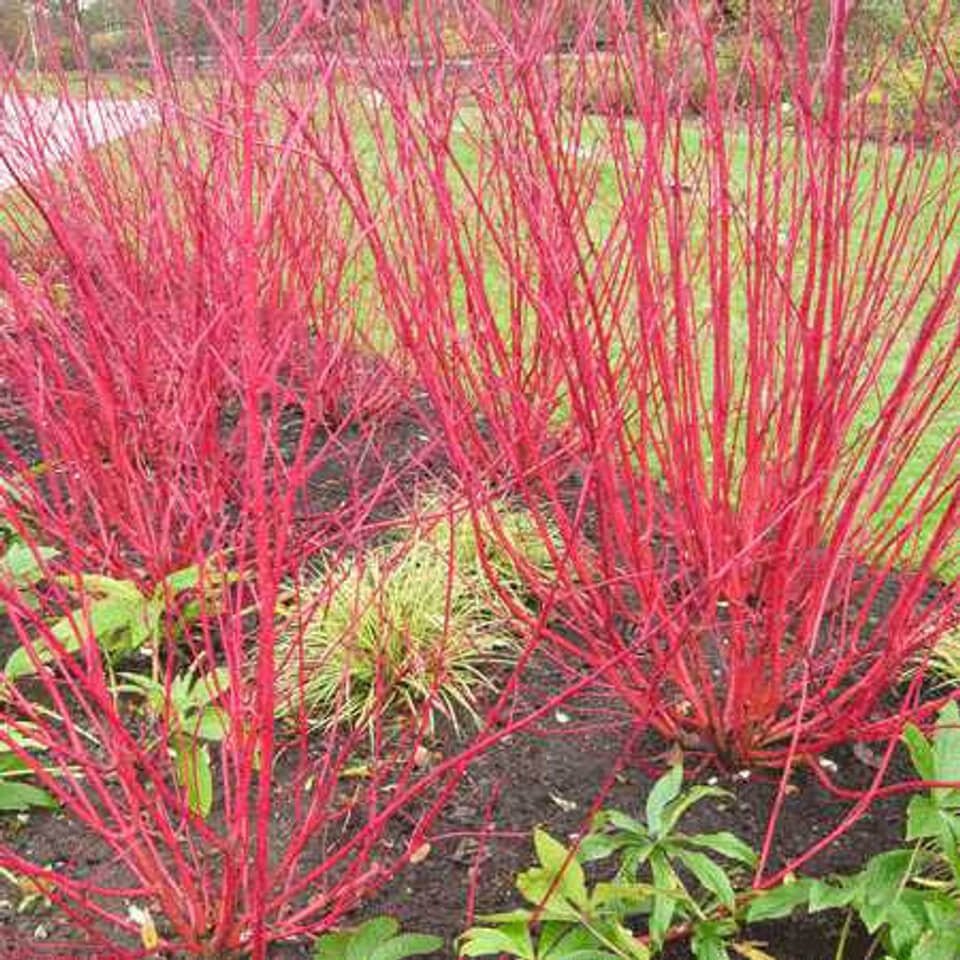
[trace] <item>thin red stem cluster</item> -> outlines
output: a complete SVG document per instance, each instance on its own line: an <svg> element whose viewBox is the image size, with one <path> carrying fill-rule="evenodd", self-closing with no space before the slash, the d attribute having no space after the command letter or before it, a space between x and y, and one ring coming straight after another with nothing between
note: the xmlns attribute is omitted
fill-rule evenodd
<svg viewBox="0 0 960 960"><path fill-rule="evenodd" d="M350 191L376 263L384 307L439 410L454 457L482 514L491 484L510 492L535 513L557 573L546 581L529 567L529 588L549 606L549 647L595 666L609 664L605 678L629 707L668 738L732 766L783 765L857 738L887 738L904 720L894 700L901 672L956 622L959 431L951 412L958 399L958 185L952 132L926 124L931 56L910 129L886 129L863 110L872 92L852 82L846 36L854 10L837 1L820 36L806 5L755 4L736 41L737 83L729 94L721 77L718 47L731 44L722 20L695 4L673 4L666 19L647 18L640 4L582 8L570 56L558 54L560 21L551 7L496 17L478 4L462 29L485 55L465 77L448 65L436 17L417 18L414 32L429 64L398 71L371 41L359 75L388 106L371 118L379 144L377 172L391 203L375 210L363 191ZM585 106L597 72L628 90L591 115ZM931 43L915 18L907 18L902 42ZM703 83L698 113L691 112L691 89ZM602 29L604 58L593 54Z"/></svg>
<svg viewBox="0 0 960 960"><path fill-rule="evenodd" d="M848 58L853 4L831 0L822 24L807 3L754 2L735 29L707 3L581 3L336 4L193 0L193 36L176 33L181 4L136 0L141 61L107 86L91 73L83 94L60 68L57 95L34 91L24 71L4 67L1 134L0 385L5 410L0 520L31 549L42 574L33 589L0 579L0 646L28 650L34 675L0 682L0 739L99 846L100 868L31 862L13 842L0 846L0 866L39 881L93 947L139 957L137 906L157 916L160 948L209 958L243 950L262 960L269 944L328 928L393 876L422 845L470 763L585 689L609 688L634 744L646 729L726 768L769 766L783 775L763 854L765 865L792 768L851 740L887 740L888 753L906 721L928 722L937 704L918 695L931 646L958 623L960 265L957 145L929 98L954 73L940 38L949 9L907 16L897 44L927 64L910 122L896 126L877 91L888 50L872 71ZM481 561L523 642L517 665L486 709L483 728L440 761L423 762L429 718L392 724L383 678L369 725L309 727L305 706L277 720L277 672L302 655L302 619L328 605L339 563L353 561L441 481L458 484L482 544ZM159 628L133 658L163 689L165 707L152 713L123 690L122 664L104 646L98 575L167 594ZM224 736L202 745L168 706L178 676L217 667ZM193 809L180 764L184 740L209 751L218 791L209 817ZM516 709L524 669L543 655L561 662L570 683L527 713ZM538 551L518 543L501 523L503 498L527 512ZM200 581L179 597L168 579L194 564ZM880 774L851 817L888 787ZM510 583L491 556L511 558Z"/></svg>

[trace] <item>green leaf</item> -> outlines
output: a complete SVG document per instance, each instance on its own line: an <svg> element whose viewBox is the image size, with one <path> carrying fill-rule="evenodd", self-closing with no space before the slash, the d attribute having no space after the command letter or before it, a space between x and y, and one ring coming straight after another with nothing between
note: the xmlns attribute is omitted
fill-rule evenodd
<svg viewBox="0 0 960 960"><path fill-rule="evenodd" d="M601 881L595 885L591 899L591 904L595 907L604 906L611 903L618 903L635 908L647 904L659 891L651 884L639 883L607 882Z"/></svg>
<svg viewBox="0 0 960 960"><path fill-rule="evenodd" d="M71 615L60 618L52 628L53 635L69 649L79 647L79 636L91 636L106 653L130 652L139 648L151 632L145 620L149 608L147 600L133 583L96 575L84 575L82 579L83 589L91 598L86 616L82 607L74 610ZM73 585L73 578L64 576L63 581L69 585Z"/></svg>
<svg viewBox="0 0 960 960"><path fill-rule="evenodd" d="M703 921L694 925L691 946L692 954L699 960L730 960L726 945L726 938L723 933L725 929L716 921Z"/></svg>
<svg viewBox="0 0 960 960"><path fill-rule="evenodd" d="M395 936L400 931L400 923L392 917L385 916L374 918L353 929L347 946L345 960L369 960L372 953L387 940Z"/></svg>
<svg viewBox="0 0 960 960"><path fill-rule="evenodd" d="M162 599L167 588L173 595L196 587L200 580L201 564L196 564L174 572L170 574L156 586L154 593Z"/></svg>
<svg viewBox="0 0 960 960"><path fill-rule="evenodd" d="M939 712L933 744L935 775L933 779L960 783L960 707L955 701L951 701ZM934 797L941 802L955 790L951 788L934 788L932 792Z"/></svg>
<svg viewBox="0 0 960 960"><path fill-rule="evenodd" d="M15 542L7 547L0 559L0 580L9 580L17 587L30 587L45 577L44 564L59 555L56 549L48 547L34 548L24 542Z"/></svg>
<svg viewBox="0 0 960 960"><path fill-rule="evenodd" d="M535 950L531 939L529 928L526 924L505 924L497 928L475 927L466 931L461 940L459 948L460 954L465 957L478 957L505 953L521 960L536 960Z"/></svg>
<svg viewBox="0 0 960 960"><path fill-rule="evenodd" d="M903 849L879 854L870 860L862 875L862 903L860 909L860 917L869 932L873 933L885 922L890 909L896 901L905 886L914 857L913 850Z"/></svg>
<svg viewBox="0 0 960 960"><path fill-rule="evenodd" d="M661 946L670 927L677 905L676 893L682 889L679 879L663 853L658 850L650 857L650 864L654 885L657 889L653 899L653 904L650 915L649 926L650 938L654 945Z"/></svg>
<svg viewBox="0 0 960 960"><path fill-rule="evenodd" d="M960 908L950 897L940 894L933 898L928 898L924 906L927 916L926 927L920 935L910 954L910 960L955 960L960 954Z"/></svg>
<svg viewBox="0 0 960 960"><path fill-rule="evenodd" d="M209 815L213 801L213 782L210 755L206 747L188 741L176 748L176 762L178 782L187 790L188 804L191 811L205 818Z"/></svg>
<svg viewBox="0 0 960 960"><path fill-rule="evenodd" d="M579 924L572 924L565 922L546 922L541 925L537 948L537 960L588 960L588 958L610 958L616 956L603 948L602 942L587 928Z"/></svg>
<svg viewBox="0 0 960 960"><path fill-rule="evenodd" d="M638 820L619 810L611 809L600 813L595 820L596 825L605 827L610 826L623 833L643 839L649 838L649 833L645 825Z"/></svg>
<svg viewBox="0 0 960 960"><path fill-rule="evenodd" d="M220 741L224 739L230 730L230 717L225 709L218 707L207 707L202 712L195 731L197 737L209 741Z"/></svg>
<svg viewBox="0 0 960 960"><path fill-rule="evenodd" d="M410 957L431 954L443 948L443 938L431 935L415 933L401 933L389 939L378 947L369 956L369 960L405 960Z"/></svg>
<svg viewBox="0 0 960 960"><path fill-rule="evenodd" d="M25 646L21 646L10 655L5 664L4 673L8 680L13 681L32 675L36 672L34 664ZM38 638L34 643L34 656L42 663L49 663L53 658L53 652ZM73 652L78 648L79 644L74 636L72 643L64 643L68 653Z"/></svg>
<svg viewBox="0 0 960 960"><path fill-rule="evenodd" d="M580 842L578 850L581 862L592 862L608 858L623 846L626 840L621 837L598 833L588 833Z"/></svg>
<svg viewBox="0 0 960 960"><path fill-rule="evenodd" d="M926 780L934 780L936 769L932 746L916 726L908 724L903 731L902 738L908 749L914 767L921 779Z"/></svg>
<svg viewBox="0 0 960 960"><path fill-rule="evenodd" d="M929 891L906 888L891 909L888 917L889 923L886 933L895 956L908 956L920 940L928 926L928 917L924 906L931 895Z"/></svg>
<svg viewBox="0 0 960 960"><path fill-rule="evenodd" d="M730 832L723 831L718 833L699 834L682 838L684 843L703 849L710 850L728 858L751 867L755 866L757 859L757 855L749 845Z"/></svg>
<svg viewBox="0 0 960 960"><path fill-rule="evenodd" d="M519 908L513 910L479 915L478 917L484 924L497 925L522 923L523 924L530 924L536 912L529 909Z"/></svg>
<svg viewBox="0 0 960 960"><path fill-rule="evenodd" d="M910 800L907 810L907 818L906 837L908 841L922 838L938 836L944 824L943 816L940 808L932 796L926 795L915 795Z"/></svg>
<svg viewBox="0 0 960 960"><path fill-rule="evenodd" d="M336 931L324 934L317 938L314 944L312 955L313 960L346 960L346 951L351 938L351 933L344 931Z"/></svg>
<svg viewBox="0 0 960 960"><path fill-rule="evenodd" d="M732 911L735 905L735 894L731 883L725 871L714 861L703 853L682 850L678 850L675 855L691 872L705 889L716 896L720 903Z"/></svg>
<svg viewBox="0 0 960 960"><path fill-rule="evenodd" d="M24 811L33 807L40 808L55 808L59 805L54 797L46 791L33 785L2 779L0 783L0 811Z"/></svg>
<svg viewBox="0 0 960 960"><path fill-rule="evenodd" d="M839 909L849 906L857 896L858 886L855 880L842 880L838 886L821 880L812 880L809 889L809 912L814 913L826 910Z"/></svg>
<svg viewBox="0 0 960 960"><path fill-rule="evenodd" d="M620 923L615 923L609 931L609 938L619 952L619 957L626 957L632 960L648 960L651 956L650 948L642 942Z"/></svg>
<svg viewBox="0 0 960 960"><path fill-rule="evenodd" d="M580 910L585 909L589 900L583 869L571 851L538 827L534 832L534 844L541 867L526 871L517 877L517 887L529 902L544 906L551 916L565 916L572 912L575 917L577 912L565 906L564 901Z"/></svg>
<svg viewBox="0 0 960 960"><path fill-rule="evenodd" d="M667 805L679 795L683 782L683 764L676 764L665 774L657 780L647 797L645 811L647 827L653 836L659 836L661 832L663 812Z"/></svg>
<svg viewBox="0 0 960 960"><path fill-rule="evenodd" d="M719 788L699 785L693 787L681 796L669 803L663 813L661 831L661 836L669 834L673 829L688 809L705 799L712 797L729 797L729 792Z"/></svg>
<svg viewBox="0 0 960 960"><path fill-rule="evenodd" d="M808 902L811 882L805 878L795 880L761 892L750 902L746 915L746 922L753 923L782 918L788 916L800 906Z"/></svg>

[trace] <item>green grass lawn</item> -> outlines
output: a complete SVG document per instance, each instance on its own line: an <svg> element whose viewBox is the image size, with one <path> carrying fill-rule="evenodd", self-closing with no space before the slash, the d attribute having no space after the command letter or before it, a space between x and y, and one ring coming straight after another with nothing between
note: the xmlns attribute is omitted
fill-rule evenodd
<svg viewBox="0 0 960 960"><path fill-rule="evenodd" d="M585 121L581 139L586 157L578 162L597 166L597 188L587 212L587 231L598 245L616 229L622 201L614 166L608 152L606 124L596 116ZM960 402L945 403L932 424L925 430L885 501L887 505L877 518L880 523L915 485L938 452L960 429ZM369 122L372 115L383 128L390 146L395 146L395 133L383 107L372 102L367 92L345 89L355 150L371 192L381 191L377 145ZM877 388L861 404L852 434L874 421L898 378L918 322L934 300L934 284L920 296L913 312L884 361ZM453 155L469 180L480 181L481 154L486 151L481 114L468 104L460 110L452 130ZM380 319L372 257L361 247L348 275L362 299L372 304L367 335L387 353L392 349L390 332ZM494 314L508 324L509 305L518 292L491 240L483 279L486 295ZM747 337L747 294L743 266L735 262L731 295L731 337L735 353L734 371L743 371ZM948 231L942 203L924 207L913 226L916 243L926 242L926 231L939 225L940 264L946 266L960 250L960 234ZM734 203L742 196L749 174L747 138L745 132L733 130L727 140ZM960 204L960 174L949 156L935 158L930 193L936 195L943 187ZM690 178L695 181L702 147L699 126L692 120L683 130L683 153ZM65 82L43 77L25 80L38 93L63 91L64 87L78 96L91 89L80 75L70 75ZM702 396L710 397L712 388L712 345L709 325L702 324ZM144 95L144 87L117 77L107 77L97 87L99 95L126 96ZM707 315L710 293L706 275L690 278L692 300L701 319ZM882 154L875 146L867 146L859 175L858 192L868 192L872 171ZM28 209L9 194L0 214L0 227L6 235L12 233L10 217L23 217ZM705 222L704 208L695 195L690 198L694 208L689 244L694 248L702 241ZM121 163L127 144L115 142L99 148ZM454 279L455 312L464 312L464 284ZM643 136L639 126L628 122L625 132L636 150ZM193 89L194 104L201 106L205 97L214 93L211 83ZM456 198L467 208L472 201L451 176ZM142 151L154 135L145 131L136 135L135 146ZM943 512L930 511L924 527L928 535ZM854 220L853 237L866 230L862 212ZM802 256L797 257L795 277L802 277L805 264ZM960 560L948 560L948 573L958 572ZM528 302L524 313L531 324L535 321L533 308ZM908 175L902 196L916 187ZM894 289L911 280L907 275L895 279ZM735 234L744 234L742 221L732 225ZM895 162L904 156L898 147L891 156ZM197 150L204 151L203 132L199 134ZM395 237L398 251L403 249L403 237ZM805 249L802 236L797 249ZM317 122L324 122L322 109Z"/></svg>

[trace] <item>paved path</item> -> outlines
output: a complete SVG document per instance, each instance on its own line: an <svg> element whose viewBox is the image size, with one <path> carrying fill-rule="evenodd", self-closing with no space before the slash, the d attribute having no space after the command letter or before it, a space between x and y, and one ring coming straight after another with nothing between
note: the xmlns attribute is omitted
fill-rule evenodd
<svg viewBox="0 0 960 960"><path fill-rule="evenodd" d="M55 165L82 151L124 136L154 123L158 116L156 108L146 102L102 99L96 100L64 100L52 98L16 97L0 97L0 191L15 183L14 173L28 180L38 164Z"/></svg>

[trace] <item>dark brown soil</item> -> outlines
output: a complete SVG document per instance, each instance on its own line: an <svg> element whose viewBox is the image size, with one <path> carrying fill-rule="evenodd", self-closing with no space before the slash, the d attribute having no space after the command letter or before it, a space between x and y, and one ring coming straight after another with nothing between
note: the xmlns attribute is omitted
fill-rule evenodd
<svg viewBox="0 0 960 960"><path fill-rule="evenodd" d="M654 773L638 761L640 750L625 754L631 721L603 691L594 691L534 730L517 735L474 762L431 836L429 856L409 867L355 916L359 919L386 912L401 920L407 930L438 933L447 942L446 959L455 956L453 942L469 923L468 904L475 895L474 915L521 904L513 889L516 872L532 863L531 830L539 824L561 839L577 833L600 801L628 812L641 812ZM344 494L344 477L349 471L354 492L374 486L387 465L400 477L417 481L446 474L449 468L424 425L429 419L423 408L399 412L388 432L374 443L360 430L343 447L343 461L330 463L315 478L297 513L307 526L312 514L334 513ZM0 844L37 863L70 862L75 869L107 886L122 885L127 879L102 841L80 830L62 814L31 813L28 819L0 816ZM0 878L0 959L7 960L94 958L111 960L111 951L81 944L62 916L41 907L17 913L18 892ZM683 823L687 832L732 830L756 847L762 843L777 784L760 776L725 775L718 782L731 793L722 800L708 800L693 809ZM798 772L778 820L771 868L802 852L838 825L851 807L826 792L808 772ZM880 801L804 869L817 874L857 870L874 854L900 844L906 798ZM781 960L833 957L844 917L836 912L760 926L745 932L745 938L766 943L768 952ZM537 707L568 682L557 666L542 660L534 664L524 684L519 712ZM831 757L842 784L863 788L875 773L846 748ZM274 946L272 960L309 958L308 943ZM866 933L854 928L845 957L862 958L868 953ZM373 519L389 519L407 505L385 498ZM17 448L29 458L35 449L27 431L16 425ZM671 960L690 957L686 944L677 942L667 952ZM290 824L282 819L276 824L275 841L281 849ZM288 789L282 764L275 785L279 797ZM295 414L285 428L297 434ZM0 642L3 657L10 647Z"/></svg>
<svg viewBox="0 0 960 960"><path fill-rule="evenodd" d="M402 921L406 929L440 934L450 946L444 957L454 957L453 942L467 924L467 905L471 887L476 893L476 914L522 904L513 887L516 872L532 864L532 827L542 825L560 840L576 835L607 787L604 805L640 813L652 779L624 753L628 718L604 717L601 730L587 727L599 707L615 710L599 693L567 705L538 730L517 735L479 759L470 769L442 819L433 828L428 857L403 872L356 916L357 920L386 912ZM123 881L102 843L80 831L61 814L32 813L25 826L8 816L0 824L2 842L34 861L52 863L68 859L85 872L94 873L107 885ZM719 779L731 796L695 806L683 822L687 833L730 829L757 847L761 844L777 784L761 777L730 775ZM824 791L807 772L797 774L779 818L772 866L802 852L836 826L850 808ZM61 916L45 911L16 914L10 888L3 891L9 902L0 908L1 958L109 958L111 953L84 946L68 949L62 944L74 938ZM902 836L904 799L882 800L806 868L815 875L856 870L873 854L897 846ZM767 943L769 952L780 960L833 957L844 918L840 913L828 913L765 925L745 932L746 938ZM540 703L564 682L555 667L542 661L534 667L522 694L528 705ZM844 785L864 786L875 773L846 749L832 756ZM275 945L270 956L276 960L308 958L308 944ZM863 958L869 945L865 934L856 928L848 944L847 958ZM691 956L684 943L672 945L666 955L673 960ZM285 824L279 822L277 838L281 843ZM35 939L38 931L50 941Z"/></svg>

